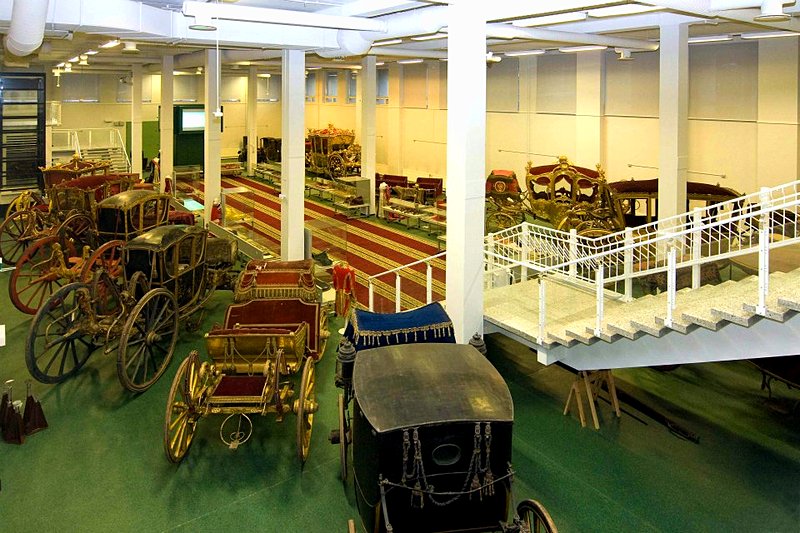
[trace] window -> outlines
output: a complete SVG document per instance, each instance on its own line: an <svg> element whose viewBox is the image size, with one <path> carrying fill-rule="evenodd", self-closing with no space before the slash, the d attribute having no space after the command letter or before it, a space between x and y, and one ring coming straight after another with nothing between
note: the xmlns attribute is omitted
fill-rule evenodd
<svg viewBox="0 0 800 533"><path fill-rule="evenodd" d="M129 74L118 77L116 81L117 87L117 94L116 99L117 103L128 103L132 102L133 86L132 76ZM143 75L142 92L142 102L152 102L152 75Z"/></svg>
<svg viewBox="0 0 800 533"><path fill-rule="evenodd" d="M347 75L347 103L352 104L356 103L357 97L357 81L358 71L349 71Z"/></svg>
<svg viewBox="0 0 800 533"><path fill-rule="evenodd" d="M379 105L384 104L388 104L389 92L389 73L388 69L377 69L376 74L377 81L376 96L376 103Z"/></svg>
<svg viewBox="0 0 800 533"><path fill-rule="evenodd" d="M281 95L281 76L273 74L260 74L257 83L257 102L276 102L280 101Z"/></svg>
<svg viewBox="0 0 800 533"><path fill-rule="evenodd" d="M306 102L316 102L316 72L308 72L306 76L306 83L305 98Z"/></svg>
<svg viewBox="0 0 800 533"><path fill-rule="evenodd" d="M324 101L329 103L333 103L337 101L338 93L338 73L334 72L327 72L325 75L325 88Z"/></svg>
<svg viewBox="0 0 800 533"><path fill-rule="evenodd" d="M62 74L61 79L61 86L62 102L99 102L99 76L92 74Z"/></svg>

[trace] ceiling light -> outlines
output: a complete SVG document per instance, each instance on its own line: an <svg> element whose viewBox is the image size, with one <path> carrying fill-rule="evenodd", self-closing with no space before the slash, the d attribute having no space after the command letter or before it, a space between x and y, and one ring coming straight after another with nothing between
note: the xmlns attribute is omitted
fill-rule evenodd
<svg viewBox="0 0 800 533"><path fill-rule="evenodd" d="M271 74L267 73L263 73L265 74L257 74L257 77L264 78L271 78Z"/></svg>
<svg viewBox="0 0 800 533"><path fill-rule="evenodd" d="M390 39L392 40L378 41L373 43L372 46L382 46L400 44L403 42L402 39Z"/></svg>
<svg viewBox="0 0 800 533"><path fill-rule="evenodd" d="M83 66L88 66L89 64L87 59L83 59L83 58L79 61L78 65Z"/></svg>
<svg viewBox="0 0 800 533"><path fill-rule="evenodd" d="M65 73L69 73L72 72L72 67L71 63L66 63L64 67L64 71Z"/></svg>
<svg viewBox="0 0 800 533"><path fill-rule="evenodd" d="M761 32L741 34L740 37L745 40L752 39L778 38L785 37L796 37L800 35L800 33L796 32L786 31L775 31L773 32Z"/></svg>
<svg viewBox="0 0 800 533"><path fill-rule="evenodd" d="M138 53L139 51L135 42L124 42L124 47L122 51L124 53Z"/></svg>
<svg viewBox="0 0 800 533"><path fill-rule="evenodd" d="M588 51L603 50L607 48L607 46L599 45L582 45L580 46L560 47L559 52L570 53L584 52Z"/></svg>
<svg viewBox="0 0 800 533"><path fill-rule="evenodd" d="M404 60L398 60L397 63L400 64L406 65L407 64L416 64L421 63L425 60L421 59L408 59Z"/></svg>
<svg viewBox="0 0 800 533"><path fill-rule="evenodd" d="M94 50L87 50L84 55L94 55L98 54L98 51Z"/></svg>
<svg viewBox="0 0 800 533"><path fill-rule="evenodd" d="M528 27L554 24L579 21L585 20L587 16L586 12L578 11L577 12L554 14L517 20L512 22L513 25L519 27Z"/></svg>
<svg viewBox="0 0 800 533"><path fill-rule="evenodd" d="M322 68L318 66L310 66L305 69L307 70L319 70Z"/></svg>
<svg viewBox="0 0 800 533"><path fill-rule="evenodd" d="M663 7L653 6L647 6L632 4L623 4L625 5L610 6L589 10L587 13L589 17L597 18L628 15L637 14L659 10L663 10Z"/></svg>
<svg viewBox="0 0 800 533"><path fill-rule="evenodd" d="M620 61L628 61L633 59L632 57L631 50L627 49L615 49L615 52L619 54L618 59Z"/></svg>
<svg viewBox="0 0 800 533"><path fill-rule="evenodd" d="M69 59L68 62L73 63L75 63L79 61L80 60L79 56L75 56L75 57Z"/></svg>
<svg viewBox="0 0 800 533"><path fill-rule="evenodd" d="M385 65L385 62L376 62L376 66L381 66Z"/></svg>
<svg viewBox="0 0 800 533"><path fill-rule="evenodd" d="M61 68L65 67L65 62L62 62L56 65L57 68Z"/></svg>
<svg viewBox="0 0 800 533"><path fill-rule="evenodd" d="M53 68L52 70L52 74L57 77L61 75L61 70L58 68Z"/></svg>
<svg viewBox="0 0 800 533"><path fill-rule="evenodd" d="M499 56L495 56L491 51L486 54L486 61L490 63L497 63L501 61L503 59Z"/></svg>
<svg viewBox="0 0 800 533"><path fill-rule="evenodd" d="M761 5L761 14L755 17L754 16L754 21L761 22L782 22L790 19L791 15L783 12L783 4L782 0L764 0Z"/></svg>
<svg viewBox="0 0 800 533"><path fill-rule="evenodd" d="M194 18L194 22L188 25L188 29L199 31L213 31L217 30L217 26L212 22L211 16L195 15Z"/></svg>
<svg viewBox="0 0 800 533"><path fill-rule="evenodd" d="M439 39L447 38L447 34L441 33L434 33L436 34L420 36L415 37L411 37L411 40L416 41L423 41Z"/></svg>
<svg viewBox="0 0 800 533"><path fill-rule="evenodd" d="M98 46L101 48L106 49L115 47L121 44L121 41L115 39L107 42Z"/></svg>
<svg viewBox="0 0 800 533"><path fill-rule="evenodd" d="M528 50L512 51L504 52L504 55L508 57L515 57L535 55L542 55L547 51L543 49L535 49L533 50Z"/></svg>
<svg viewBox="0 0 800 533"><path fill-rule="evenodd" d="M700 36L689 38L688 41L689 44L707 43L714 42L722 42L731 40L732 36L728 34L722 35L716 35Z"/></svg>
<svg viewBox="0 0 800 533"><path fill-rule="evenodd" d="M202 75L203 72L202 67L197 67L197 68L195 72L196 75Z"/></svg>

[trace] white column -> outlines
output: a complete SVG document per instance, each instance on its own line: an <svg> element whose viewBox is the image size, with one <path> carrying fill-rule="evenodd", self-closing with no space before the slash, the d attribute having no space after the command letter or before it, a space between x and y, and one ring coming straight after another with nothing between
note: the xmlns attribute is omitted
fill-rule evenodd
<svg viewBox="0 0 800 533"><path fill-rule="evenodd" d="M401 106L402 100L402 82L403 70L402 66L395 63L388 64L389 70L389 93L386 114L387 114L386 141L387 164L388 168L387 173L392 174L403 174L402 142L403 136L403 131L402 110Z"/></svg>
<svg viewBox="0 0 800 533"><path fill-rule="evenodd" d="M660 33L659 142L659 156L658 219L663 220L686 211L686 188L688 161L688 25L684 24L661 25Z"/></svg>
<svg viewBox="0 0 800 533"><path fill-rule="evenodd" d="M448 206L446 277L447 281L447 310L454 324L457 343L465 343L474 333L483 331L483 283L484 183L486 124L486 71L485 20L472 3L463 1L449 4L448 45L448 73L447 156L447 184Z"/></svg>
<svg viewBox="0 0 800 533"><path fill-rule="evenodd" d="M257 112L257 67L250 65L248 75L248 82L246 112L247 152L247 175L254 176L257 162L258 135Z"/></svg>
<svg viewBox="0 0 800 533"><path fill-rule="evenodd" d="M375 182L376 160L376 56L365 56L362 60L362 67L358 81L360 96L361 119L360 123L361 137L361 177L370 179L370 213L375 213Z"/></svg>
<svg viewBox="0 0 800 533"><path fill-rule="evenodd" d="M298 260L304 258L304 195L305 173L305 56L302 50L282 50L282 126L281 130L282 144L281 179L281 259L286 260Z"/></svg>
<svg viewBox="0 0 800 533"><path fill-rule="evenodd" d="M208 224L211 219L211 211L214 201L220 201L221 179L221 116L219 104L218 83L219 67L215 50L209 48L205 53L204 83L205 99L204 161L204 207L205 223Z"/></svg>
<svg viewBox="0 0 800 533"><path fill-rule="evenodd" d="M800 110L798 103L798 78L800 74L800 56L798 48L798 38L762 39L758 41L758 105L757 138L757 178L755 183L747 183L745 188L731 184L735 189L747 193L758 190L762 187L771 187L797 179L800 168L800 150L798 150L798 117Z"/></svg>
<svg viewBox="0 0 800 533"><path fill-rule="evenodd" d="M588 168L593 168L604 160L604 126L603 122L604 106L605 70L604 51L581 52L577 54L577 70L576 81L577 85L576 118L576 151L573 163Z"/></svg>
<svg viewBox="0 0 800 533"><path fill-rule="evenodd" d="M132 91L131 114L131 144L130 148L131 158L131 172L138 173L142 178L142 155L143 151L142 144L142 87L143 81L142 68L142 64L136 64L132 66Z"/></svg>
<svg viewBox="0 0 800 533"><path fill-rule="evenodd" d="M160 168L161 176L160 191L164 191L166 177L173 177L174 129L173 111L174 107L173 102L174 97L173 82L174 57L170 55L166 55L162 58L161 81L161 101L159 114L160 132ZM176 187L174 181L171 186Z"/></svg>

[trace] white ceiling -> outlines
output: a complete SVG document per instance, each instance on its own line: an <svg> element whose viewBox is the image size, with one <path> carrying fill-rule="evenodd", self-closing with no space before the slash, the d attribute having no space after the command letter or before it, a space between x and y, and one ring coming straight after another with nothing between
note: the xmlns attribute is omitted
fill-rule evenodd
<svg viewBox="0 0 800 533"><path fill-rule="evenodd" d="M74 67L73 71L126 70L135 62L157 71L163 55L175 55L176 68L202 65L200 50L219 47L224 68L241 68L249 62L266 71L279 69L281 48L306 49L308 65L348 66L358 64L363 51L351 56L352 48L341 46L352 41L366 45L385 38L386 33L346 30L354 24L379 24L389 32L389 36L399 35L403 42L389 47L374 46L368 53L377 55L380 62L410 57L446 57L447 38L416 42L412 37L431 33L439 28L446 32L446 4L457 1L468 1L485 10L491 36L487 40L487 50L502 58L506 51L544 49L556 54L559 47L599 42L613 48L627 48L635 51L656 47L659 36L659 24L689 23L689 36L729 34L737 41L742 34L770 31L800 31L800 6L795 2L784 2L784 12L793 16L789 21L774 23L757 23L753 19L760 14L760 0L651 0L641 1L557 0L495 0L488 2L473 0L427 1L384 0L222 0L209 2L210 7L242 6L252 8L272 22L248 22L240 20L213 19L218 31L198 31L188 28L196 19L183 14L183 0L49 0L43 47L22 59L5 52L6 66L27 66L47 69L91 49L100 51L89 58L89 66ZM582 21L541 25L521 30L512 24L525 19L542 17L560 13L589 13ZM660 7L658 11L598 18L594 16L597 8L622 5ZM44 0L0 0L0 32L7 33L10 27L14 2L48 1ZM136 43L139 53L123 53L123 47L104 50L97 47L112 38ZM424 24L425 20L439 18L438 22ZM288 23L279 17L290 15Z"/></svg>

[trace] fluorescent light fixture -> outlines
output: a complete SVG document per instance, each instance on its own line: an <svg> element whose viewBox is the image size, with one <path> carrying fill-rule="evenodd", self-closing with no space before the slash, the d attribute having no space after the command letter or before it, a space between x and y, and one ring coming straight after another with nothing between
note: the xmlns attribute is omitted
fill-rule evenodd
<svg viewBox="0 0 800 533"><path fill-rule="evenodd" d="M101 48L106 49L115 47L121 44L121 41L115 39L107 42L98 46Z"/></svg>
<svg viewBox="0 0 800 533"><path fill-rule="evenodd" d="M421 59L407 59L403 60L398 60L397 63L400 64L406 65L407 64L416 64L421 63L425 60Z"/></svg>
<svg viewBox="0 0 800 533"><path fill-rule="evenodd" d="M505 57L516 57L536 55L542 55L547 51L543 49L535 49L533 50L528 50L512 51L504 52Z"/></svg>
<svg viewBox="0 0 800 533"><path fill-rule="evenodd" d="M385 65L385 62L376 62L376 66L381 66Z"/></svg>
<svg viewBox="0 0 800 533"><path fill-rule="evenodd" d="M772 32L765 32L745 33L740 35L741 39L749 40L750 39L782 38L783 37L795 37L800 36L800 33L796 32L786 31L776 31Z"/></svg>
<svg viewBox="0 0 800 533"><path fill-rule="evenodd" d="M374 42L371 46L383 46L399 44L403 43L402 39L390 39L392 40L378 41Z"/></svg>
<svg viewBox="0 0 800 533"><path fill-rule="evenodd" d="M85 52L85 55L94 55L98 54L98 51L94 50L89 50Z"/></svg>
<svg viewBox="0 0 800 533"><path fill-rule="evenodd" d="M61 68L65 67L65 62L61 62L56 65L57 68Z"/></svg>
<svg viewBox="0 0 800 533"><path fill-rule="evenodd" d="M447 38L447 34L443 33L434 33L436 34L420 36L415 37L411 37L411 40L416 41L423 41L439 39Z"/></svg>
<svg viewBox="0 0 800 533"><path fill-rule="evenodd" d="M267 73L263 73L265 74L257 74L257 77L264 78L271 78L271 74Z"/></svg>
<svg viewBox="0 0 800 533"><path fill-rule="evenodd" d="M582 45L580 46L560 47L559 52L570 53L584 52L588 51L603 50L607 48L607 46L599 45Z"/></svg>
<svg viewBox="0 0 800 533"><path fill-rule="evenodd" d="M563 13L548 15L517 20L512 22L512 25L519 27L528 27L580 21L585 20L587 16L586 12L578 11L577 12Z"/></svg>
<svg viewBox="0 0 800 533"><path fill-rule="evenodd" d="M305 69L307 70L321 70L321 67L317 66L310 66Z"/></svg>
<svg viewBox="0 0 800 533"><path fill-rule="evenodd" d="M691 44L705 43L730 41L732 38L732 36L728 34L721 35L715 35L701 36L693 37L688 39L688 43Z"/></svg>
<svg viewBox="0 0 800 533"><path fill-rule="evenodd" d="M448 61L448 58L439 58L439 61L446 62Z"/></svg>
<svg viewBox="0 0 800 533"><path fill-rule="evenodd" d="M634 4L625 4L623 5L603 7L589 10L587 13L589 17L597 18L629 15L650 12L664 9L663 7L653 6L646 6Z"/></svg>
<svg viewBox="0 0 800 533"><path fill-rule="evenodd" d="M71 58L68 60L67 61L71 63L75 63L79 61L80 60L79 56L74 56L76 57Z"/></svg>

